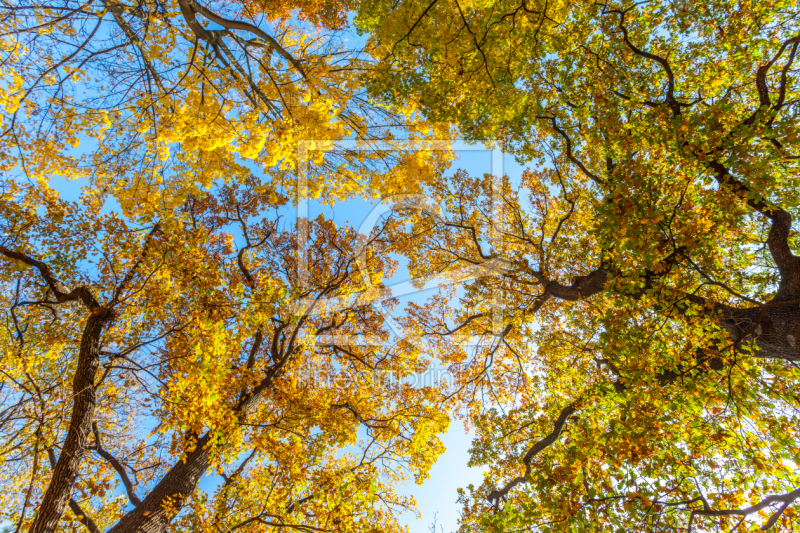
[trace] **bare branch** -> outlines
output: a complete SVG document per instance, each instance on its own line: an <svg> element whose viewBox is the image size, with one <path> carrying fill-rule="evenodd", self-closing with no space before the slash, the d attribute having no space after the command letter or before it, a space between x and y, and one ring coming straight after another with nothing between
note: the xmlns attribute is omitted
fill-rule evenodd
<svg viewBox="0 0 800 533"><path fill-rule="evenodd" d="M134 506L138 506L141 505L141 501L135 493L133 486L123 466L116 458L103 448L98 428L97 423L93 421L92 428L95 439L95 449L99 455L108 461L117 472L125 487L129 499Z"/></svg>

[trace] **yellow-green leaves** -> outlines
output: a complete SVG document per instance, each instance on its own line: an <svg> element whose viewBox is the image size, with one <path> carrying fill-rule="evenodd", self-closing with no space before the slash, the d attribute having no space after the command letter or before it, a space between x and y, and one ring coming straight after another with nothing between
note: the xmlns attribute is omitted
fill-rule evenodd
<svg viewBox="0 0 800 533"><path fill-rule="evenodd" d="M461 173L430 188L446 210L442 215L409 214L410 230L398 234L395 249L407 255L415 275L429 276L499 260L504 269L467 284L455 309L442 297L412 312L418 328L435 337L436 351L465 384L454 400L470 410L479 434L472 461L489 468L483 485L463 493L462 531L579 531L684 530L688 527L733 529L738 521L791 530L794 515L783 515L777 502L793 502L800 479L784 457L797 455L782 418L786 412L796 424L797 399L785 392L797 386L800 283L800 262L792 221L798 219L797 70L800 41L794 7L788 2L651 2L647 3L406 1L361 3L356 22L371 37L380 68L368 87L387 103L413 99L429 119L457 123L460 135L475 141L493 140L529 167L522 175L500 180ZM442 339L470 336L494 340L469 350ZM746 509L766 501L759 509L738 514L726 511Z"/></svg>

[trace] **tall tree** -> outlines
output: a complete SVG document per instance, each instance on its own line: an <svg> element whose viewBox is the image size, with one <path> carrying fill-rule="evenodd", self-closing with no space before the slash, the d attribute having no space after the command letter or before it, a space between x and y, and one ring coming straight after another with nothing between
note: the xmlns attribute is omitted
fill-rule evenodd
<svg viewBox="0 0 800 533"><path fill-rule="evenodd" d="M435 434L447 428L448 418L434 407L434 387L412 387L404 380L424 364L415 348L389 344L385 320L362 295L366 287L377 286L394 265L381 257L380 230L373 234L370 251L352 231L320 218L312 223L305 279L298 277L298 239L293 229L283 230L269 212L287 200L274 192L257 192L261 183L253 177L246 183L189 198L176 210L159 212L159 221L143 224L91 208L91 200L70 204L37 187L6 183L3 199L3 240L0 248L4 298L2 443L3 513L17 530L54 531L79 521L92 532L164 532L173 517L181 513L170 530L205 531L286 529L352 531L399 530L395 510L407 507L411 501L396 494L393 486L407 471L423 478L442 448ZM196 490L202 476L215 473L219 482L205 492ZM230 231L237 232L246 244L236 251Z"/></svg>
<svg viewBox="0 0 800 533"><path fill-rule="evenodd" d="M409 213L415 228L397 243L419 275L433 275L459 265L492 265L495 275L470 283L455 311L441 299L415 311L417 320L439 344L439 356L458 367L464 378L456 396L469 407L478 433L471 461L489 468L482 486L463 492L463 531L665 530L796 529L794 504L800 497L799 456L800 264L793 221L798 217L798 53L800 29L795 2L594 2L410 0L399 2L367 1L360 5L357 23L372 36L381 71L370 87L388 101L417 100L430 120L455 121L468 139L494 141L532 166L519 184L460 174L432 188L447 208L439 215ZM473 353L443 339L466 335L493 336L492 347ZM497 300L502 303L502 321L494 320Z"/></svg>
<svg viewBox="0 0 800 533"><path fill-rule="evenodd" d="M358 42L347 42L347 2L198 2L191 0L136 2L66 0L0 5L0 56L2 61L0 171L4 171L0 248L5 328L2 393L4 515L18 531L50 532L78 520L91 531L162 531L180 513L173 527L191 529L396 530L394 509L411 501L396 495L392 483L406 471L422 477L441 448L435 436L448 420L429 407L433 391L406 387L402 380L421 365L416 348L386 344L385 323L359 292L377 285L392 265L377 255L365 256L355 232L320 219L309 226L281 227L276 210L304 195L328 200L415 191L433 176L441 155L379 144L399 134L415 139L432 129L410 105L388 106L369 99L360 78L372 61ZM56 177L82 181L81 201L66 203L49 186ZM211 497L195 490L202 475L217 471L224 480ZM301 255L306 230L312 234L309 256ZM332 149L339 139L349 141L348 149ZM116 486L123 487L127 498L115 497Z"/></svg>

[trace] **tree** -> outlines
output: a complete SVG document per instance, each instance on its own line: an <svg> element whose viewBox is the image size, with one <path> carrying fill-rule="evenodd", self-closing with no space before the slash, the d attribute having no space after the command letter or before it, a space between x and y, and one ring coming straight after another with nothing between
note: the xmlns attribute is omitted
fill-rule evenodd
<svg viewBox="0 0 800 533"><path fill-rule="evenodd" d="M319 218L311 224L307 279L297 278L297 234L280 228L278 219L267 215L287 200L274 192L256 192L260 184L254 177L243 184L188 198L176 211L161 211L158 221L143 225L91 207L91 202L67 203L35 186L6 185L3 201L4 239L0 247L7 325L3 337L3 508L18 530L52 531L78 520L92 532L164 531L171 518L183 511L170 529L191 531L296 529L350 531L398 530L394 510L411 504L393 490L404 469L423 478L442 448L435 435L446 428L448 419L434 407L435 387L412 387L403 379L424 364L414 349L349 340L354 336L389 337L383 318L362 295L366 283L377 288L393 264L381 256L380 230L364 248L356 233ZM203 474L217 472L223 480L211 495L195 490ZM236 251L230 231L238 231L248 244Z"/></svg>
<svg viewBox="0 0 800 533"><path fill-rule="evenodd" d="M409 0L397 3L370 1L360 4L357 24L372 37L380 71L369 88L390 102L417 100L430 120L456 122L467 139L493 141L531 166L519 183L460 173L430 189L445 203L442 213L407 213L414 229L398 238L394 248L408 255L415 275L435 275L461 265L492 265L496 274L469 283L456 309L443 297L413 311L417 322L435 340L439 356L463 374L455 398L470 409L477 433L471 461L489 468L482 486L463 491L462 531L653 531L797 528L793 503L800 499L800 481L797 477L800 339L800 259L792 220L798 217L798 14L792 2L652 2L630 3ZM488 348L471 353L446 338L473 335L495 339ZM503 320L493 320L500 301Z"/></svg>
<svg viewBox="0 0 800 533"><path fill-rule="evenodd" d="M438 275L464 265L487 275L468 284L455 308L447 291L405 317L456 377L443 405L467 408L477 433L471 461L488 467L484 484L461 492L464 531L567 530L726 530L749 526L793 530L797 498L800 261L792 221L798 214L798 96L796 60L800 39L796 9L789 1L607 4L536 1L464 2L458 0L340 3L176 2L4 4L0 27L3 55L3 192L4 371L2 412L4 501L17 530L50 531L78 520L88 530L145 531L216 529L396 530L392 507L407 505L392 489L403 465L421 478L442 448L435 435L447 426L439 389L410 387L402 380L425 365L417 343L388 343L384 320L370 305L371 291L391 269L390 252L405 254L415 275ZM315 220L306 279L295 254L303 234L264 214L297 193L300 141L315 141L307 193L329 199L425 191L443 200L441 212L410 211L373 234L366 251L352 230ZM441 135L453 123L470 140L490 140L534 167L519 182L459 172L451 179L435 179L442 160L386 152L376 141ZM64 203L46 185L55 176L86 179L81 202ZM368 45L351 51L341 35L351 8ZM213 470L224 475L214 495L195 490L201 476ZM329 150L333 141L345 139L376 150ZM368 437L350 456L360 426ZM482 338L474 349L450 340ZM369 347L352 340L356 335L379 340ZM128 498L113 498L120 483Z"/></svg>
<svg viewBox="0 0 800 533"><path fill-rule="evenodd" d="M425 365L415 347L388 343L384 320L370 308L369 292L393 267L379 238L367 252L354 231L321 219L283 228L276 210L304 196L334 199L418 191L447 156L381 146L400 132L412 141L432 129L410 106L385 106L369 99L360 80L372 59L345 40L347 2L125 2L63 1L0 5L3 84L0 89L3 231L0 246L4 329L2 373L3 512L16 531L46 532L80 523L92 532L164 531L174 517L173 528L193 530L292 528L302 530L395 530L395 509L412 503L394 492L394 481L410 472L422 479L441 448L435 435L447 426L447 418L431 407L434 390L409 388L403 379ZM57 177L83 181L81 200L66 203L48 184ZM203 474L219 472L224 480L210 495L196 489ZM337 140L352 140L354 149L331 149ZM312 238L308 255L300 253L306 231Z"/></svg>
<svg viewBox="0 0 800 533"><path fill-rule="evenodd" d="M431 172L420 154L382 149L374 142L394 138L398 131L409 139L418 138L432 128L415 114L414 106L386 107L370 100L360 79L372 62L361 47L349 44L345 36L347 2L219 2L211 5L193 0L135 2L56 0L29 4L3 3L0 19L0 48L4 82L0 98L3 116L0 169L46 184L55 177L88 180L98 203L112 196L126 214L180 205L185 198L219 182L241 181L255 170L269 176L271 181L294 192L300 141L316 142L315 167L306 194L331 201L359 194L368 186L372 195L414 192ZM345 138L357 141L364 150L329 150L331 143Z"/></svg>

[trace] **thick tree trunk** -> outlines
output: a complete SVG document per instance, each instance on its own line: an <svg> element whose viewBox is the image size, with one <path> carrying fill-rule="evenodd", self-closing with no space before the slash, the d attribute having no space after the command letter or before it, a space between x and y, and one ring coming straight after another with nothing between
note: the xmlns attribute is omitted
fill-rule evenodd
<svg viewBox="0 0 800 533"><path fill-rule="evenodd" d="M210 466L210 451L207 446L211 438L208 433L199 439L194 449L174 465L140 504L120 519L121 520L106 533L162 533L166 530L170 520L179 512L188 497L195 490L200 479ZM257 386L234 407L242 422L254 413L264 401L264 393L284 370L284 365L276 365L262 380ZM291 355L286 355L283 359L284 363ZM288 351L293 354L293 348Z"/></svg>
<svg viewBox="0 0 800 533"><path fill-rule="evenodd" d="M33 533L50 533L55 531L59 521L71 497L72 488L79 473L81 458L86 447L87 439L92 432L95 404L95 390L94 383L100 360L100 336L103 326L110 319L111 311L97 307L89 317L82 335L78 363L73 380L73 407L68 432L57 462L53 470L52 478L29 531Z"/></svg>
<svg viewBox="0 0 800 533"><path fill-rule="evenodd" d="M775 301L784 301L793 300L800 297L800 258L793 254L789 245L789 237L791 233L792 217L783 210L777 210L771 215L772 223L768 237L767 243L771 254L774 259L780 275L779 287L775 297Z"/></svg>
<svg viewBox="0 0 800 533"><path fill-rule="evenodd" d="M106 533L160 533L165 531L170 520L181 508L186 499L195 489L200 479L207 469L210 463L210 453L208 448L209 436L205 436L199 439L195 448L192 452L186 454L185 460L178 461L159 482L138 507L130 511L112 528Z"/></svg>

